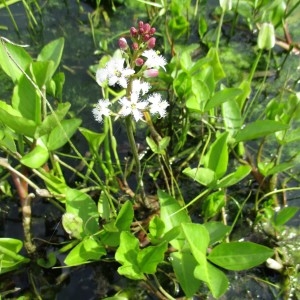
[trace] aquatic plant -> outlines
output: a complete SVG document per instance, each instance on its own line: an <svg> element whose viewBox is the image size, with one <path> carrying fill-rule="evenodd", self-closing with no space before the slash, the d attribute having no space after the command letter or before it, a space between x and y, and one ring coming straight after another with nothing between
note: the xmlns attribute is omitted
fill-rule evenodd
<svg viewBox="0 0 300 300"><path fill-rule="evenodd" d="M293 279L296 275L296 266L289 274L286 258L275 242L261 243L235 238L234 232L247 208L254 215L248 225L275 238L284 233L284 226L297 212L299 208L288 206L283 194L299 187L278 187L279 179L285 184L292 176L287 172L295 165L298 151L290 155L282 155L287 147L298 139L299 93L286 85L256 113L255 108L262 91L266 91L267 76L271 63L271 55L276 43L276 27L290 14L290 10L280 10L282 3L276 2L276 14L267 3L242 3L252 8L246 17L238 2L233 8L231 1L221 1L215 12L220 21L215 28L209 27L204 17L190 14L191 1L154 2L142 1L146 3L151 23L140 21L118 37L118 50L102 56L97 65L91 67L99 92L89 113L94 117L95 129L85 128L80 119L70 113L71 104L63 101L64 74L58 71L64 47L64 39L60 38L44 46L34 60L24 48L2 37L0 47L0 66L15 85L10 103L0 101L1 140L0 146L3 156L0 160L0 165L6 172L3 182L10 175L22 209L25 247L28 255L19 255L23 242L9 238L0 238L1 274L18 269L21 265L33 261L43 268L53 267L57 263L56 256L64 254L64 267L74 267L111 258L118 263L117 273L131 280L143 281L148 290L160 299L171 299L211 293L215 299L225 294L229 286L228 274L232 271L247 270L265 263L290 281L282 290L287 295L293 294ZM231 35L236 30L237 18L245 18L245 24L250 28L258 22L259 26L252 67L245 78L234 84L227 77L225 64L222 60L222 28L225 18L233 9L234 13ZM57 253L51 252L48 257L41 257L37 250L39 246L32 237L31 222L31 202L45 198L60 210L66 236ZM121 153L115 124L125 127L129 146L125 155ZM89 151L87 156L82 155L71 137L80 133L86 141ZM196 22L201 43L186 43L193 22ZM265 63L262 80L254 81L262 59ZM67 182L65 169L77 176L76 184ZM263 153L269 143L277 152L271 157ZM67 143L71 148L74 164L67 162L71 155L62 150ZM248 141L260 142L257 153L248 146ZM248 185L251 177L257 186L253 189ZM74 167L79 160L82 168ZM203 46L207 51L199 55Z"/></svg>

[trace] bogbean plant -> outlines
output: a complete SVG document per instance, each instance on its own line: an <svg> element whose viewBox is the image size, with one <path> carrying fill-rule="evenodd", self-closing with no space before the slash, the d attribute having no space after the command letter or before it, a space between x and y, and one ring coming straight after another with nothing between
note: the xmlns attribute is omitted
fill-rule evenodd
<svg viewBox="0 0 300 300"><path fill-rule="evenodd" d="M36 246L33 242L30 225L31 203L44 196L62 211L62 224L69 239L59 251L66 254L64 265L71 267L102 260L112 255L119 264L118 273L132 280L143 280L160 299L172 299L180 295L191 297L203 290L204 283L216 299L228 290L229 283L224 270L245 270L271 260L275 250L256 243L232 240L231 234L246 202L250 197L243 199L231 225L227 225L226 212L231 195L226 191L237 187L251 173L263 182L270 176L274 189L278 173L292 167L290 162L281 163L280 156L283 146L299 138L291 126L298 113L299 94L290 92L287 102L282 101L283 94L274 98L265 109L264 117L245 124L245 116L250 105L251 85L258 62L264 51L270 52L274 45L274 26L271 22L262 23L258 37L258 58L248 78L234 87L227 87L224 80L226 76L220 61L219 43L221 30L217 30L217 43L209 47L207 55L193 60L193 55L198 45L178 46L175 40L185 35L189 27L189 20L182 15L184 2L172 1L170 18L166 28L172 56L169 60L159 53L156 46L155 27L141 21L119 40L119 49L111 56L103 56L95 69L95 80L100 87L101 97L90 112L99 128L97 132L80 126L82 121L69 115L70 103L62 101L63 73L57 71L63 50L64 40L58 39L46 45L34 60L22 47L2 38L0 46L0 66L14 83L11 103L0 101L1 139L0 144L2 152L0 166L10 174L22 207L25 243L29 258L17 254L22 246L22 241L8 237L0 239L1 273L17 269L20 265L36 259ZM280 205L271 197L277 193L268 186L263 195L259 190L253 205L258 217L256 222L268 220L277 231L296 213L296 208L288 207L275 214L274 209ZM267 136L275 138L279 145L277 158L267 164L259 160L257 165L248 159L244 151L247 141L261 139L263 145ZM130 148L131 156L124 158L119 155L118 141L113 126L116 122L125 127ZM86 166L82 172L65 162L64 153L58 152L66 143L70 144L73 154ZM71 139L76 130L85 137L90 151L90 157L86 158L77 149ZM65 167L83 180L76 187L68 185L64 175ZM230 1L221 1L220 29L224 14L231 9ZM56 261L53 252L46 265L44 260L37 259L37 263L44 267L52 267ZM144 137L144 146L148 146L146 154L139 151L136 135ZM174 290L163 286L166 277L174 283ZM202 222L193 222L195 209L201 214ZM199 22L199 36L205 35L205 23ZM223 122L221 128L216 120L221 115ZM273 201L267 206L263 206L265 198ZM181 288L179 294L174 293L178 282ZM167 12L166 7L161 7L161 15ZM190 192L196 196L190 200Z"/></svg>

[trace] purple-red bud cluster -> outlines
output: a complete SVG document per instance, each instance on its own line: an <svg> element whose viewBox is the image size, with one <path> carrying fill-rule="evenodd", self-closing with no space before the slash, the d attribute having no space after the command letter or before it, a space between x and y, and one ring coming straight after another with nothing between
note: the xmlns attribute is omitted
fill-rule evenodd
<svg viewBox="0 0 300 300"><path fill-rule="evenodd" d="M144 23L143 21L139 21L138 24L138 28L132 27L130 29L130 34L132 38L137 40L139 41L146 42L147 44L148 49L152 49L155 47L156 39L152 36L155 34L156 30L154 27L150 27L152 26L148 23ZM136 46L137 45L133 46L133 49L136 50Z"/></svg>

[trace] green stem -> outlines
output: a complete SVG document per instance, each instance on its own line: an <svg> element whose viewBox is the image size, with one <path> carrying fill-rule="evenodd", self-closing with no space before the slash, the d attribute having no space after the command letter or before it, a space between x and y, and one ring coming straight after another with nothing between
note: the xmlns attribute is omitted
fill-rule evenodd
<svg viewBox="0 0 300 300"><path fill-rule="evenodd" d="M125 120L128 138L131 149L135 163L136 167L136 176L139 189L140 187L141 194L141 198L144 204L145 196L144 187L142 177L142 173L141 166L139 158L138 151L135 140L134 136L132 119L131 115L130 115L125 118Z"/></svg>
<svg viewBox="0 0 300 300"><path fill-rule="evenodd" d="M216 43L216 47L217 51L218 51L220 39L221 37L221 31L224 17L225 13L225 12L222 8L222 13L220 19L219 25L217 33Z"/></svg>
<svg viewBox="0 0 300 300"><path fill-rule="evenodd" d="M252 81L254 74L256 70L257 66L262 54L262 49L260 49L257 56L255 61L252 67L248 80L250 82Z"/></svg>

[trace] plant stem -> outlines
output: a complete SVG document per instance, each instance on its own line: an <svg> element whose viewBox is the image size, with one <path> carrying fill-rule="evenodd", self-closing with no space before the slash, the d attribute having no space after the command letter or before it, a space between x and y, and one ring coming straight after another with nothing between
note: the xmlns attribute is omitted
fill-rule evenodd
<svg viewBox="0 0 300 300"><path fill-rule="evenodd" d="M222 13L220 18L219 25L217 33L216 44L216 50L218 51L221 34L221 31L224 17L225 13L225 12L222 8Z"/></svg>
<svg viewBox="0 0 300 300"><path fill-rule="evenodd" d="M131 149L135 163L136 167L136 176L139 189L140 187L141 195L141 199L144 204L145 201L145 194L143 182L142 177L142 173L141 166L140 162L137 148L134 136L133 127L132 118L130 115L125 118L125 120L128 138Z"/></svg>

